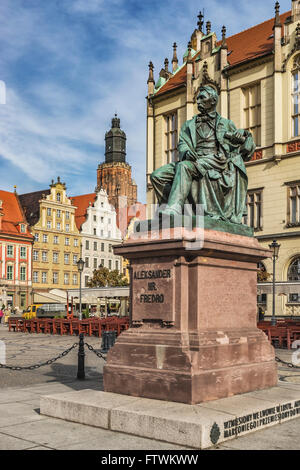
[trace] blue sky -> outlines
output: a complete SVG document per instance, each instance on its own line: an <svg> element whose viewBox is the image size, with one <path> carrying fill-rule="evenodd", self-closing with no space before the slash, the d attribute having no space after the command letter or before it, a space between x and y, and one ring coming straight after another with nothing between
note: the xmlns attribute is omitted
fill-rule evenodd
<svg viewBox="0 0 300 470"><path fill-rule="evenodd" d="M226 24L228 36L273 17L275 0L267 0L159 0L0 0L0 79L6 83L6 105L0 104L0 161L1 189L12 191L15 184L19 194L46 188L58 175L66 182L68 195L77 195L93 192L96 184L96 171L98 164L104 160L104 137L111 124L111 120L116 110L121 120L121 126L127 135L127 162L132 165L133 175L138 185L138 199L145 203L146 102L148 69L150 59L154 63L156 80L166 57L172 60L172 44L177 41L180 64L191 35L197 24L199 10L205 8L205 21L210 20L219 38L222 25ZM291 9L291 0L281 0L281 12Z"/></svg>

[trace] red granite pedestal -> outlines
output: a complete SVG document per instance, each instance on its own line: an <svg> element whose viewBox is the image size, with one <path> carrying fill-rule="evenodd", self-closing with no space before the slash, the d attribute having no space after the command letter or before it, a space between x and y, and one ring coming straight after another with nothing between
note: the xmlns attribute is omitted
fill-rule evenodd
<svg viewBox="0 0 300 470"><path fill-rule="evenodd" d="M274 351L265 334L256 328L257 314L257 263L271 255L269 250L262 249L255 238L210 230L205 230L203 247L192 250L193 232L178 238L164 238L162 232L159 240L129 240L115 249L115 253L129 259L132 267L132 327L121 334L108 355L104 371L104 391L140 397L194 404L267 388L277 385L277 370Z"/></svg>

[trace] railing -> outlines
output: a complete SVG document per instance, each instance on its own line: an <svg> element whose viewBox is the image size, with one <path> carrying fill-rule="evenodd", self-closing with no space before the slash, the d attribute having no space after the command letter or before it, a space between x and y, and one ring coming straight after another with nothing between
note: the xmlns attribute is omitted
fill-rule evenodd
<svg viewBox="0 0 300 470"><path fill-rule="evenodd" d="M271 326L270 322L266 321L259 322L257 326L267 335L269 340L272 344L277 345L281 348L286 347L289 351L292 345L295 341L300 340L300 320L299 322L291 320L277 320L276 326Z"/></svg>
<svg viewBox="0 0 300 470"><path fill-rule="evenodd" d="M8 323L9 331L28 333L41 333L48 334L71 335L79 335L83 332L85 336L94 336L101 337L104 332L114 331L118 337L121 332L129 328L129 317L121 317L113 316L104 319L96 318L95 317L83 320L73 319L42 319L36 318L28 320L21 318L9 318Z"/></svg>

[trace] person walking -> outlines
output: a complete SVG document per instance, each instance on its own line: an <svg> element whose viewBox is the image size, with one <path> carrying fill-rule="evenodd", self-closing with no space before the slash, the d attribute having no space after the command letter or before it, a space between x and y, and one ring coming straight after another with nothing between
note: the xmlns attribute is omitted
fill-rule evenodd
<svg viewBox="0 0 300 470"><path fill-rule="evenodd" d="M0 325L2 321L2 319L4 315L3 309L1 307L0 312Z"/></svg>

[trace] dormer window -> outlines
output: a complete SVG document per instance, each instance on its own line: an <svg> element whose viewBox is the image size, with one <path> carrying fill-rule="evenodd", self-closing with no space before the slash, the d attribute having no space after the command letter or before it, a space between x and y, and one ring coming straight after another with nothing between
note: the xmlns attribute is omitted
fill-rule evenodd
<svg viewBox="0 0 300 470"><path fill-rule="evenodd" d="M26 225L24 224L22 224L21 223L20 228L21 233L26 233Z"/></svg>
<svg viewBox="0 0 300 470"><path fill-rule="evenodd" d="M59 191L56 195L56 198L57 202L61 202L61 194Z"/></svg>

